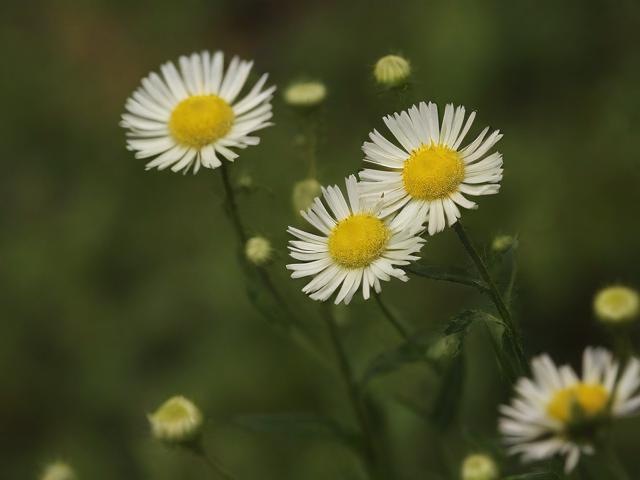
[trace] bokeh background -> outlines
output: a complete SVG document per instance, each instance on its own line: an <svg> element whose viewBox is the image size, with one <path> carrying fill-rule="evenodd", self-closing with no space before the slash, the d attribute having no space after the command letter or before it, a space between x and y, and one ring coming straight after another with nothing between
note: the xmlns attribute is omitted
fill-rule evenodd
<svg viewBox="0 0 640 480"><path fill-rule="evenodd" d="M125 100L146 74L165 61L196 50L215 49L255 59L257 72L267 71L280 88L301 77L324 80L330 93L321 115L318 174L321 183L338 182L361 166L360 146L370 128L382 128L381 116L400 105L397 96L381 94L370 77L375 60L386 53L403 53L414 65L414 85L401 101L451 101L479 111L471 136L487 124L504 131L505 177L500 195L480 199L480 210L464 214L465 223L477 243L485 248L498 233L520 235L515 311L524 331L528 354L548 351L558 360L576 363L584 346L609 342L590 311L592 295L599 287L619 281L638 286L640 276L638 132L640 125L640 5L633 0L597 1L288 1L4 1L0 7L0 90L3 172L0 178L0 275L2 314L0 341L0 478L36 478L43 465L56 458L70 462L82 479L203 479L211 474L194 459L151 441L145 416L171 394L184 393L199 404L208 417L204 435L210 451L242 480L360 478L355 456L328 436L250 432L237 421L242 415L304 412L330 416L347 426L354 424L341 379L272 329L246 299L244 278L235 258L237 243L221 208L222 195L219 171L184 176L165 172L148 172L124 147L124 132L117 126ZM436 478L444 458L435 445L445 445L444 461L453 472L464 455L495 441L496 404L506 399L484 330L474 329L466 345L467 373L460 419L443 436L397 401L408 396L428 407L433 381L423 368L414 365L371 383L371 397L383 412L386 449L398 479ZM300 118L277 97L274 105L276 126L263 132L261 146L246 150L232 168L233 176L251 175L262 188L240 197L240 210L251 232L269 236L279 253L270 270L294 309L303 314L328 358L332 358L315 305L298 291L303 284L286 277L286 225L299 222L290 203L292 183L305 177L308 167L299 147ZM455 311L485 305L479 295L462 287L417 278L384 286L387 303L415 330L437 330ZM371 357L399 343L374 303L360 300L337 311L349 352L359 373ZM451 230L432 238L423 251L426 263L468 265L465 255ZM617 445L627 466L635 466L640 422L629 419L616 432Z"/></svg>

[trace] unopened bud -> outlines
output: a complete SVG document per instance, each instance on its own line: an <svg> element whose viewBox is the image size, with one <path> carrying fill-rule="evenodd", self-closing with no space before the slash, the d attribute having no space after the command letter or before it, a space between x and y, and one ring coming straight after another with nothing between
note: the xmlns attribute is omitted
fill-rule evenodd
<svg viewBox="0 0 640 480"><path fill-rule="evenodd" d="M402 57L397 55L388 55L379 59L375 65L374 70L374 76L377 83L387 88L397 87L407 83L411 73L411 67L409 61Z"/></svg>
<svg viewBox="0 0 640 480"><path fill-rule="evenodd" d="M203 418L201 413L197 406L183 396L174 396L161 405L156 411L148 416L151 427L152 435L157 439L164 442L172 444L188 443L193 440L200 434Z"/></svg>

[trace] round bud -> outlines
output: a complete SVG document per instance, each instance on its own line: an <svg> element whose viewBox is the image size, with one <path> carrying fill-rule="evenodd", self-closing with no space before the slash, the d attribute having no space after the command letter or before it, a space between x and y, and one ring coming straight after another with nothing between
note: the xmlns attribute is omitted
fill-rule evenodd
<svg viewBox="0 0 640 480"><path fill-rule="evenodd" d="M298 212L302 210L307 210L312 204L315 198L321 194L321 185L315 178L310 178L298 182L294 185L292 193L292 203L295 211Z"/></svg>
<svg viewBox="0 0 640 480"><path fill-rule="evenodd" d="M250 191L254 189L255 188L255 184L253 178L248 174L243 174L238 178L237 183L237 187L241 190L246 191Z"/></svg>
<svg viewBox="0 0 640 480"><path fill-rule="evenodd" d="M400 86L408 82L411 72L411 67L409 61L402 57L397 55L388 55L379 59L376 63L374 69L374 77L377 83L388 88Z"/></svg>
<svg viewBox="0 0 640 480"><path fill-rule="evenodd" d="M302 108L317 106L325 99L327 93L325 85L323 83L316 81L309 81L307 82L297 82L290 85L284 92L284 99L287 104L296 107L304 107Z"/></svg>
<svg viewBox="0 0 640 480"><path fill-rule="evenodd" d="M245 245L245 255L248 260L255 265L260 266L267 264L271 260L273 251L270 242L266 238L259 236L255 236L248 240Z"/></svg>
<svg viewBox="0 0 640 480"><path fill-rule="evenodd" d="M637 318L640 311L640 301L638 292L631 288L620 285L605 288L599 291L594 298L594 312L596 316L601 322L611 324L619 324L632 321Z"/></svg>
<svg viewBox="0 0 640 480"><path fill-rule="evenodd" d="M55 462L48 465L43 472L39 480L76 480L76 475L72 468L67 464L63 462Z"/></svg>
<svg viewBox="0 0 640 480"><path fill-rule="evenodd" d="M172 444L188 443L193 440L200 434L203 418L201 413L197 406L183 396L174 396L161 405L156 411L148 416L151 427L152 435L157 439L164 442Z"/></svg>
<svg viewBox="0 0 640 480"><path fill-rule="evenodd" d="M491 457L481 454L474 454L468 456L463 462L461 470L461 476L462 480L498 480L499 476L499 471L497 466Z"/></svg>
<svg viewBox="0 0 640 480"><path fill-rule="evenodd" d="M509 235L499 235L494 238L491 247L494 252L501 253L505 252L513 246L515 242L515 238Z"/></svg>

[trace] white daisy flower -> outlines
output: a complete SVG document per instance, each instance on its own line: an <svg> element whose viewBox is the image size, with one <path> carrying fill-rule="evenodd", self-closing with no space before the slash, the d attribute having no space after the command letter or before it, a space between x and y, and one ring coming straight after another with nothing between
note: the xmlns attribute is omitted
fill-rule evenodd
<svg viewBox="0 0 640 480"><path fill-rule="evenodd" d="M135 152L136 159L154 158L146 164L146 170L156 168L160 170L170 167L174 172L181 171L185 173L192 167L194 175L201 167L215 169L221 165L220 154L225 160L233 161L239 156L232 149L242 149L259 143L260 139L252 133L271 125L272 110L271 101L275 87L264 88L268 75L264 74L247 94L238 100L254 62L233 57L225 73L223 53L218 51L213 54L204 51L179 58L179 71L171 61L160 66L161 76L154 72L142 80L141 85L127 101L120 125L128 130L127 148Z"/></svg>
<svg viewBox="0 0 640 480"><path fill-rule="evenodd" d="M286 267L293 271L292 278L314 276L302 290L315 300L325 301L340 287L334 302L348 304L361 285L363 297L368 300L372 286L377 293L381 291L380 280L388 281L392 276L406 282L408 278L403 270L395 267L408 264L419 258L414 254L420 251L424 241L420 236L421 228L410 230L400 228L396 219L384 218L380 213L381 202L366 201L358 196L356 176L352 175L346 179L348 203L338 186L322 188L323 197L330 210L326 209L319 197L315 198L312 207L300 214L320 232L320 236L290 226L287 231L298 239L288 242L291 257L304 263L291 264Z"/></svg>
<svg viewBox="0 0 640 480"><path fill-rule="evenodd" d="M502 174L502 155L498 152L485 155L503 136L496 130L488 136L489 127L485 128L476 139L464 148L459 148L475 119L475 112L471 113L465 123L465 107L447 104L440 127L437 106L433 103L422 102L408 110L384 117L384 122L400 144L401 148L387 140L376 130L370 133L371 142L365 142L362 148L365 154L365 161L376 165L376 169L365 168L359 175L361 180L360 188L363 195L378 197L383 193L385 197L385 215L399 210L398 221L401 226L428 220L428 232L432 235L455 223L461 215L458 206L466 208L476 208L476 204L464 197L494 194L499 191Z"/></svg>
<svg viewBox="0 0 640 480"><path fill-rule="evenodd" d="M502 417L499 422L499 428L510 448L509 453L521 454L523 462L540 460L559 454L566 455L565 470L568 474L577 465L581 453L590 454L594 452L594 438L600 428L613 418L626 416L636 412L640 406L640 360L631 357L622 372L610 352L601 348L587 348L583 354L582 379L567 365L557 367L546 354L532 360L533 379L521 378L515 388L517 394L510 404L499 407Z"/></svg>

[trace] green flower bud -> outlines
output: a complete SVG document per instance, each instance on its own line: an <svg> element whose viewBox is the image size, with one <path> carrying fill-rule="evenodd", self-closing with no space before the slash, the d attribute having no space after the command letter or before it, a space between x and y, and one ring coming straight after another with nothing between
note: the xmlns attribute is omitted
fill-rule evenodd
<svg viewBox="0 0 640 480"><path fill-rule="evenodd" d="M67 464L63 462L58 461L50 464L46 467L41 476L39 480L76 480L76 475L72 468Z"/></svg>
<svg viewBox="0 0 640 480"><path fill-rule="evenodd" d="M409 61L402 57L397 55L388 55L379 59L376 63L374 69L374 77L377 83L388 88L397 87L407 83L411 73L411 67Z"/></svg>
<svg viewBox="0 0 640 480"><path fill-rule="evenodd" d="M594 298L594 312L596 316L601 322L609 324L621 324L633 321L637 318L640 310L640 301L638 291L625 286L619 285L605 288L599 291Z"/></svg>
<svg viewBox="0 0 640 480"><path fill-rule="evenodd" d="M462 464L461 475L462 480L498 480L499 476L499 471L497 466L491 457L481 454L474 454L467 457Z"/></svg>
<svg viewBox="0 0 640 480"><path fill-rule="evenodd" d="M315 198L321 194L321 186L317 180L313 178L309 178L298 182L294 185L292 195L292 203L296 212L303 210L307 210L312 204Z"/></svg>
<svg viewBox="0 0 640 480"><path fill-rule="evenodd" d="M255 265L262 266L266 264L271 260L273 251L270 242L265 238L260 236L256 236L251 238L246 242L245 251L246 258Z"/></svg>
<svg viewBox="0 0 640 480"><path fill-rule="evenodd" d="M325 85L323 83L316 81L310 81L306 82L299 82L291 84L284 92L284 101L291 106L304 108L317 106L325 99L327 92Z"/></svg>
<svg viewBox="0 0 640 480"><path fill-rule="evenodd" d="M148 416L151 427L152 434L156 439L166 443L175 444L187 443L197 438L200 433L203 421L203 417L198 407L189 400L182 396L174 396L161 405L156 411Z"/></svg>
<svg viewBox="0 0 640 480"><path fill-rule="evenodd" d="M500 235L495 237L492 243L491 247L494 252L501 253L505 252L514 245L516 239L509 235Z"/></svg>

